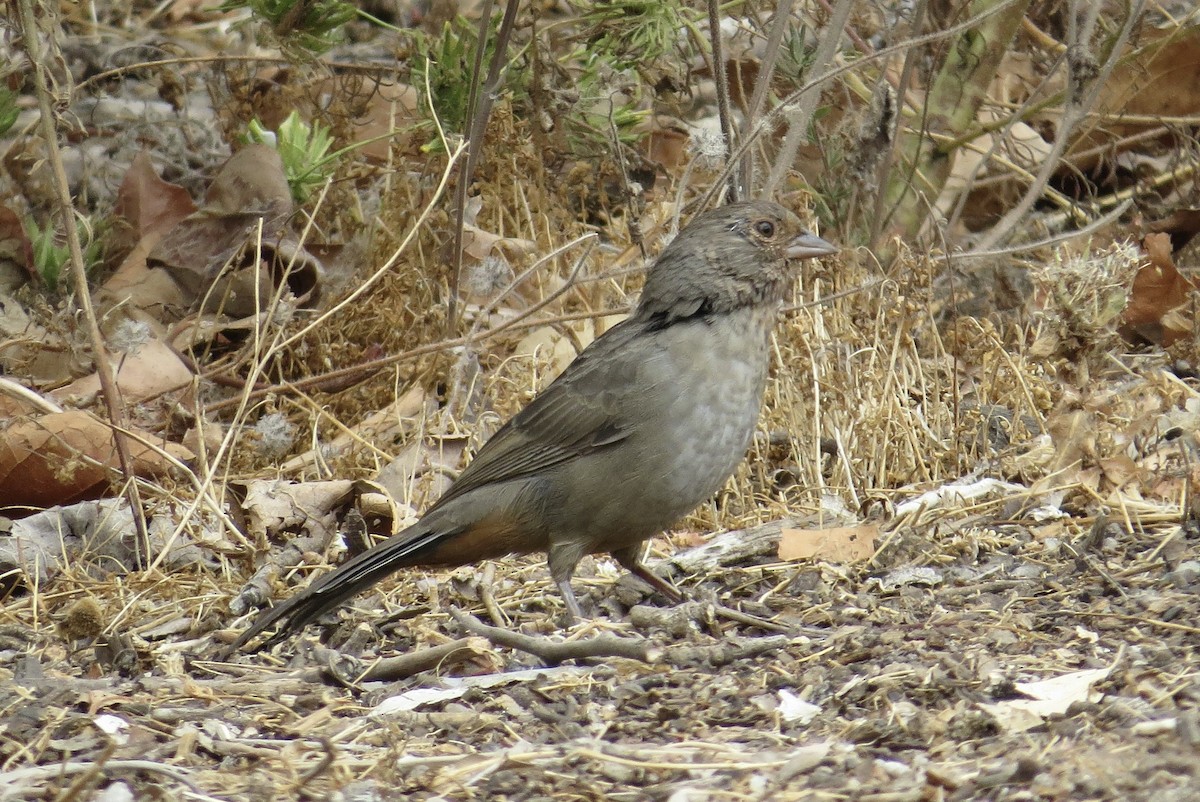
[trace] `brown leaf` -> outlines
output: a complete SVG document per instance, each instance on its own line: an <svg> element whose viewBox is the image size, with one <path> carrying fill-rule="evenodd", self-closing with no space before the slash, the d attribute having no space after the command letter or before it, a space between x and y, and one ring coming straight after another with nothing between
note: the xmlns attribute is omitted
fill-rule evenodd
<svg viewBox="0 0 1200 802"><path fill-rule="evenodd" d="M64 335L49 331L33 319L20 302L7 292L0 292L0 372L11 375L19 375L26 386L54 386L70 380L78 373L79 367L76 356Z"/></svg>
<svg viewBox="0 0 1200 802"><path fill-rule="evenodd" d="M872 524L865 524L857 526L820 529L805 529L783 528L777 554L781 560L791 561L802 559L827 560L837 562L854 562L869 559L875 552L875 541L879 533L879 526Z"/></svg>
<svg viewBox="0 0 1200 802"><path fill-rule="evenodd" d="M46 415L14 424L0 433L0 496L9 505L43 508L101 496L106 492L119 467L111 426L86 411L75 410ZM152 444L181 460L192 459L192 454L182 447L145 432L137 432L138 440L127 439L135 473L140 476L163 475L172 464L157 451L139 440Z"/></svg>
<svg viewBox="0 0 1200 802"><path fill-rule="evenodd" d="M1200 82L1196 81L1196 71L1200 58L1200 29L1193 26L1191 30L1183 29L1148 34L1128 59L1123 58L1106 83L1098 107L1134 116L1190 116L1200 109Z"/></svg>
<svg viewBox="0 0 1200 802"><path fill-rule="evenodd" d="M1170 234L1172 251L1177 252L1186 246L1196 234L1200 232L1200 208L1184 208L1176 210L1166 218L1149 223L1146 228L1149 232Z"/></svg>
<svg viewBox="0 0 1200 802"><path fill-rule="evenodd" d="M160 322L177 320L188 307L181 289L166 269L160 266L150 267L147 263L147 257L150 251L148 239L144 239L134 248L97 294L97 301L107 306L123 303L148 313Z"/></svg>
<svg viewBox="0 0 1200 802"><path fill-rule="evenodd" d="M190 385L194 374L167 345L159 340L151 339L140 347L136 353L126 355L117 359L114 365L114 376L122 397L127 403L134 403ZM93 373L54 391L51 395L58 400L71 399L73 405L87 405L101 391L98 375Z"/></svg>
<svg viewBox="0 0 1200 802"><path fill-rule="evenodd" d="M273 480L252 480L245 483L241 507L245 517L248 532L255 537L285 538L299 530L319 531L326 539L336 531L337 519L354 492L355 484L349 480L319 481L293 483Z"/></svg>
<svg viewBox="0 0 1200 802"><path fill-rule="evenodd" d="M529 239L506 237L486 231L474 225L467 223L464 227L464 239L463 250L466 255L476 260L483 260L497 250L510 257L534 253L537 249L537 243Z"/></svg>
<svg viewBox="0 0 1200 802"><path fill-rule="evenodd" d="M1100 459L1098 464L1105 477L1111 484L1114 489L1122 489L1132 484L1136 487L1143 477L1143 473L1133 459L1126 454L1118 454L1113 456Z"/></svg>
<svg viewBox="0 0 1200 802"><path fill-rule="evenodd" d="M183 308L192 308L200 298L210 298L206 310L219 309L229 316L240 317L258 313L257 305L274 294L275 282L286 276L289 290L302 302L317 301L324 271L321 261L305 251L281 229L293 207L281 160L276 151L263 145L249 145L228 160L210 186L204 207L172 227L145 257L145 266L128 259L119 271L119 285L128 293L138 293L139 277L160 268L177 284L179 302L165 288L160 291L162 305L181 302ZM264 226L261 248L255 242L261 220ZM213 286L219 275L221 284Z"/></svg>
<svg viewBox="0 0 1200 802"><path fill-rule="evenodd" d="M254 212L272 217L290 215L293 205L281 158L276 150L264 144L254 142L236 153L222 166L206 193L204 211L214 214L229 214L238 215Z"/></svg>
<svg viewBox="0 0 1200 802"><path fill-rule="evenodd" d="M196 211L196 207L187 191L180 186L164 181L155 171L149 154L144 150L137 155L127 171L117 192L116 211L133 225L139 237L156 242L165 232L192 213Z"/></svg>
<svg viewBox="0 0 1200 802"><path fill-rule="evenodd" d="M411 139L402 133L420 121L418 91L408 84L379 81L362 76L344 76L337 79L346 90L359 94L370 92L370 96L354 121L351 143L364 143L358 152L369 158L379 162L387 162L392 143L398 138Z"/></svg>
<svg viewBox="0 0 1200 802"><path fill-rule="evenodd" d="M148 265L148 257L165 237L196 212L196 207L185 189L161 180L154 170L149 155L144 151L136 157L118 189L117 211L134 226L140 239L96 295L98 302L106 306L125 304L147 312L160 321L174 320L189 306L180 288L163 267Z"/></svg>
<svg viewBox="0 0 1200 802"><path fill-rule="evenodd" d="M1131 146L1120 142L1120 138L1161 125L1151 120L1160 117L1189 117L1200 111L1200 81L1196 81L1197 65L1200 61L1200 27L1186 26L1178 29L1149 33L1142 38L1138 47L1120 61L1104 84L1095 109L1098 116L1110 120L1104 124L1082 127L1080 136L1070 145L1069 153L1078 153L1111 142L1118 152ZM1105 150L1075 164L1086 169L1099 160L1114 157L1114 149Z"/></svg>
<svg viewBox="0 0 1200 802"><path fill-rule="evenodd" d="M224 265L256 232L261 215L252 212L240 213L212 213L202 210L176 225L147 256L147 264L152 268L163 268L178 285L185 302L189 306L204 294ZM265 279L260 287L261 297L270 298L271 286Z"/></svg>
<svg viewBox="0 0 1200 802"><path fill-rule="evenodd" d="M416 488L425 493L427 498L437 498L449 488L452 474L459 469L468 442L467 438L448 436L434 440L416 438L378 472L373 481L396 499L409 499Z"/></svg>
<svg viewBox="0 0 1200 802"><path fill-rule="evenodd" d="M32 245L29 240L21 220L17 214L7 206L0 204L0 263L8 262L15 264L20 271L32 279L37 278L33 263Z"/></svg>
<svg viewBox="0 0 1200 802"><path fill-rule="evenodd" d="M1134 278L1128 305L1124 312L1121 333L1128 340L1143 339L1167 347L1182 337L1191 335L1191 320L1185 305L1189 304L1189 295L1196 286L1178 272L1172 258L1170 236L1164 233L1148 234L1142 242L1150 263L1140 269Z"/></svg>
<svg viewBox="0 0 1200 802"><path fill-rule="evenodd" d="M550 363L549 371L551 375L560 375L577 356L581 348L585 347L595 339L595 329L591 321L581 321L569 325L572 330L573 337L556 326L546 326L530 330L518 343L513 350L513 357L526 358L549 358Z"/></svg>
<svg viewBox="0 0 1200 802"><path fill-rule="evenodd" d="M680 120L664 115L658 115L650 120L647 126L647 134L642 142L648 159L669 172L680 169L688 160L688 148L690 137L687 128Z"/></svg>

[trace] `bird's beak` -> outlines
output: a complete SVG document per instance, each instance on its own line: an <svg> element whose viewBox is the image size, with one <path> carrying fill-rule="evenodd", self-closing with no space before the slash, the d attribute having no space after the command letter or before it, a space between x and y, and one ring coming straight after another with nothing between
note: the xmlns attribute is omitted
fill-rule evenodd
<svg viewBox="0 0 1200 802"><path fill-rule="evenodd" d="M817 236L807 232L803 232L788 243L786 250L787 258L794 259L814 258L833 254L839 250L837 247Z"/></svg>

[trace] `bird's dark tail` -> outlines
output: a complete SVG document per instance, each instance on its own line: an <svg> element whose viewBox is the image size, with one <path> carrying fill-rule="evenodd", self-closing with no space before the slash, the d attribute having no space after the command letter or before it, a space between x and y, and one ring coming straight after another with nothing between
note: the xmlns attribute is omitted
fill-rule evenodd
<svg viewBox="0 0 1200 802"><path fill-rule="evenodd" d="M239 649L256 636L278 622L282 622L280 629L259 648L263 648L278 642L291 633L296 632L322 615L338 606L400 568L421 563L422 555L431 547L457 533L431 529L427 523L420 521L405 531L393 536L351 559L333 571L319 578L286 600L262 612L233 645L234 650Z"/></svg>

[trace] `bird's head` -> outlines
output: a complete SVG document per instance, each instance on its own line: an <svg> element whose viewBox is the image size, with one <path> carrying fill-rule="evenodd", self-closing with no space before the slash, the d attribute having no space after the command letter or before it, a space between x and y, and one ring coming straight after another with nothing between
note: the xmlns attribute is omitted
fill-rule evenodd
<svg viewBox="0 0 1200 802"><path fill-rule="evenodd" d="M668 324L689 317L729 311L743 306L777 303L782 299L789 282L788 260L818 257L835 253L836 247L805 230L796 215L776 203L765 201L747 201L728 205L704 212L693 219L666 248L650 269L636 314Z"/></svg>

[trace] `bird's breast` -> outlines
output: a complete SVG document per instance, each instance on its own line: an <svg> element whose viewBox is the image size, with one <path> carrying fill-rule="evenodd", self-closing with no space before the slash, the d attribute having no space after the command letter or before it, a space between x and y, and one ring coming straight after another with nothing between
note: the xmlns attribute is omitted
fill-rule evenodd
<svg viewBox="0 0 1200 802"><path fill-rule="evenodd" d="M581 514L568 525L596 545L593 550L604 550L639 541L668 527L710 497L724 484L744 457L757 423L769 365L769 337L776 309L754 308L686 321L644 335L644 357L636 367L637 381L621 392L623 413L631 423L628 436L616 447L580 462L571 483Z"/></svg>
<svg viewBox="0 0 1200 802"><path fill-rule="evenodd" d="M662 404L656 415L658 427L671 433L661 441L662 449L648 461L656 465L654 480L661 481L666 492L677 495L684 514L718 490L741 462L757 424L769 366L769 337L776 310L751 307L690 324L692 332L682 331L678 337L666 336L662 356L662 383L658 386ZM644 433L653 442L653 430Z"/></svg>

